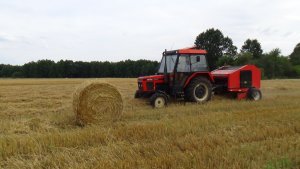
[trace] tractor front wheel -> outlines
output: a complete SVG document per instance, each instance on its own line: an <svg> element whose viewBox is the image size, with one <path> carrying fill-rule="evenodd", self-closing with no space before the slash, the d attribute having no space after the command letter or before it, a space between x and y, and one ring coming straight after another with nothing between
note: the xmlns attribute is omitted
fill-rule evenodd
<svg viewBox="0 0 300 169"><path fill-rule="evenodd" d="M154 109L155 108L162 108L166 106L167 104L167 96L163 95L165 94L159 93L154 93L150 98L150 102Z"/></svg>
<svg viewBox="0 0 300 169"><path fill-rule="evenodd" d="M185 100L188 101L200 103L203 103L210 100L211 99L212 91L212 85L210 81L206 78L200 77L192 80L188 86L185 91Z"/></svg>
<svg viewBox="0 0 300 169"><path fill-rule="evenodd" d="M141 93L137 90L135 93L134 98L141 98Z"/></svg>

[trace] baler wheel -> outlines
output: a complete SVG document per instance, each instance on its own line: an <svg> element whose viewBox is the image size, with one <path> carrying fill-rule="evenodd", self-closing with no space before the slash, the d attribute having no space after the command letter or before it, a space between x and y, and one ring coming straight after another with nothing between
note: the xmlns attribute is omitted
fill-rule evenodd
<svg viewBox="0 0 300 169"><path fill-rule="evenodd" d="M210 100L212 95L212 85L210 81L206 78L202 77L198 77L198 78L193 79L188 86L185 91L185 100L188 101L200 103L203 103Z"/></svg>
<svg viewBox="0 0 300 169"><path fill-rule="evenodd" d="M250 88L252 89L249 89L248 93L248 97L250 100L257 101L262 99L262 94L260 90L255 88Z"/></svg>

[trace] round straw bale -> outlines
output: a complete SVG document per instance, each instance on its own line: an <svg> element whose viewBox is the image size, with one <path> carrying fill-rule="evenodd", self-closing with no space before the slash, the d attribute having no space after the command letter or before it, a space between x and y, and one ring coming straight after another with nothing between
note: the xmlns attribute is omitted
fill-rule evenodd
<svg viewBox="0 0 300 169"><path fill-rule="evenodd" d="M104 82L89 81L82 84L78 88L74 94L73 99L73 107L76 118L77 124L82 125L93 123L100 123L106 121L114 121L120 119L122 113L123 107L123 103L121 95L117 89L117 88L108 83Z"/></svg>

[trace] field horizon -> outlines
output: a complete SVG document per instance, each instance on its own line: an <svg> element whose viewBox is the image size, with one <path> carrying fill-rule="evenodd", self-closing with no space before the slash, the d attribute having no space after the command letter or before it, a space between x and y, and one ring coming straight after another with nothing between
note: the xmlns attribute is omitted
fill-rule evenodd
<svg viewBox="0 0 300 169"><path fill-rule="evenodd" d="M90 79L0 79L0 168L160 168L164 169L173 168L201 168L205 169L224 168L274 169L278 168L295 169L300 168L300 79L262 80L262 87L263 99L257 102L236 100L218 96L214 96L210 102L203 104L172 102L168 107L161 109L153 109L146 100L132 98L137 87L135 78L101 78L92 80L106 81L116 86L122 95L124 106L122 119L113 123L107 122L80 127L75 124L75 117L72 106L73 92L83 82Z"/></svg>

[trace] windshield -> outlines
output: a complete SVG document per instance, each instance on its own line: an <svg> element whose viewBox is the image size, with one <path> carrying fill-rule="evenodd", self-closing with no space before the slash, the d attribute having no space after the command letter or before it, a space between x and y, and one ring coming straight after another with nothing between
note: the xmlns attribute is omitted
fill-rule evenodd
<svg viewBox="0 0 300 169"><path fill-rule="evenodd" d="M174 69L176 61L177 55L169 55L167 56L163 56L163 57L161 61L158 73L164 73L165 65L165 61L166 63L167 69L167 73L172 73ZM166 61L165 59L166 57Z"/></svg>

